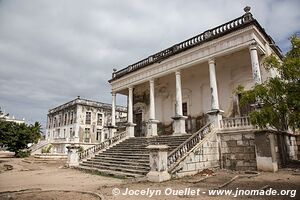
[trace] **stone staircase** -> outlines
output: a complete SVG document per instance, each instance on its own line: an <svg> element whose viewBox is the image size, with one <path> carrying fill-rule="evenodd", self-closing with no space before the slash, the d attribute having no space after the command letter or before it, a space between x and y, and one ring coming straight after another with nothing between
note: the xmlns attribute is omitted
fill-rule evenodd
<svg viewBox="0 0 300 200"><path fill-rule="evenodd" d="M170 146L169 153L176 148L181 144L187 140L191 135L187 134L188 135L176 136L163 136L148 138L143 137L137 138L129 138L102 152L97 154L93 157L86 160L80 163L79 168L84 170L95 171L104 174L108 175L112 175L120 177L135 177L144 176L148 173L150 169L149 162L149 150L145 148L151 144L162 144Z"/></svg>

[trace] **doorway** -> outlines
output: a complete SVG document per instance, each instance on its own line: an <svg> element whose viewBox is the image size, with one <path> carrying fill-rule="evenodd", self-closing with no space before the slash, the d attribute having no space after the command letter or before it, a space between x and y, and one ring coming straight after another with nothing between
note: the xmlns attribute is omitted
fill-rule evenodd
<svg viewBox="0 0 300 200"><path fill-rule="evenodd" d="M136 124L134 134L135 137L143 137L142 128L142 113L137 113L135 114L134 115L134 123Z"/></svg>

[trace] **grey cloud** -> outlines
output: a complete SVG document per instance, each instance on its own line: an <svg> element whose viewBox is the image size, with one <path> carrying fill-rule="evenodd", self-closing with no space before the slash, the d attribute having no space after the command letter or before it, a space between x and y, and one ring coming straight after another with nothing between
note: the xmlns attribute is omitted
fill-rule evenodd
<svg viewBox="0 0 300 200"><path fill-rule="evenodd" d="M258 0L249 1L245 0L213 0L209 1L159 0L148 1L144 0L66 0L62 1L30 0L25 1L11 0L1 0L0 5L0 106L4 106L6 110L20 118L25 117L29 122L40 121L45 124L48 109L70 100L78 95L87 98L106 102L110 102L110 86L107 81L111 77L112 67L122 68L162 49L200 33L208 29L242 15L244 6L250 4L253 14L284 51L288 49L288 36L300 30L299 0L268 0L264 1ZM126 98L118 95L118 103L126 104Z"/></svg>

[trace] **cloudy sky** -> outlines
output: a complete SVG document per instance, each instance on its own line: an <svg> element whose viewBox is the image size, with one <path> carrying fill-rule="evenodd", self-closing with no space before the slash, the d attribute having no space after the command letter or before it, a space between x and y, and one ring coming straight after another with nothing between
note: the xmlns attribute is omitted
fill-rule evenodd
<svg viewBox="0 0 300 200"><path fill-rule="evenodd" d="M188 0L68 0L0 0L0 106L12 115L21 118L25 117L27 122L39 121L45 124L48 109L69 101L79 96L98 101L111 102L110 87L107 81L111 76L112 68L120 69L149 55L216 26L243 15L243 8L247 5L251 6L253 15L273 38L284 52L288 51L289 44L288 39L290 35L300 31L300 0L292 0ZM119 98L117 103L125 103L124 98Z"/></svg>

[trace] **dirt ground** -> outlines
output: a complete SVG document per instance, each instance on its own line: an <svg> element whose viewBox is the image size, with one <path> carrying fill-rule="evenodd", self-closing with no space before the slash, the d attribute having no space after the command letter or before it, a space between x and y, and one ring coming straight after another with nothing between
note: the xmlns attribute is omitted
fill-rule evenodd
<svg viewBox="0 0 300 200"><path fill-rule="evenodd" d="M78 170L70 169L64 167L64 161L36 162L35 161L5 157L0 155L0 200L48 200L52 199L63 200L103 199L116 200L122 199L126 200L153 199L164 199L168 200L185 199L282 199L300 199L300 168L287 169L281 170L276 173L270 173L248 174L224 170L215 171L211 176L200 174L190 177L159 183L151 183L144 180L120 179L92 174L86 173ZM234 197L235 191L243 189L249 190L254 189L262 189L267 192L273 190L279 191L284 190L290 190L288 195L261 196L245 195ZM233 191L232 195L209 195L209 190L218 188ZM197 191L200 193L194 194L190 191ZM131 192L126 193L127 189ZM229 183L230 179L234 181Z"/></svg>

